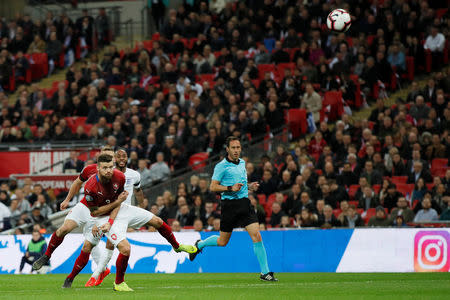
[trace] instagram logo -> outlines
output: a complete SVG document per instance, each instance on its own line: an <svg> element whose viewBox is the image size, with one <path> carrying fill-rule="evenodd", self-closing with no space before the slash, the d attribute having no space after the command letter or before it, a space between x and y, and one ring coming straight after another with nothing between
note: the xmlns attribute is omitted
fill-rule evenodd
<svg viewBox="0 0 450 300"><path fill-rule="evenodd" d="M450 234L446 231L420 231L415 235L414 242L414 268L416 272L446 272L450 271L450 250L449 246L450 242Z"/></svg>

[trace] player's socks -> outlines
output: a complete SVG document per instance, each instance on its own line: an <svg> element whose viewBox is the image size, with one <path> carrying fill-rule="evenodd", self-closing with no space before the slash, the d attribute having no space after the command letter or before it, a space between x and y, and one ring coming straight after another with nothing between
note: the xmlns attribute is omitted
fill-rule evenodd
<svg viewBox="0 0 450 300"><path fill-rule="evenodd" d="M100 246L99 248L97 244L91 251L91 256L94 261L98 267L98 264L99 266L102 256L102 250Z"/></svg>
<svg viewBox="0 0 450 300"><path fill-rule="evenodd" d="M48 247L45 253L48 257L50 257L55 249L63 242L64 238L65 237L58 237L56 234L56 232L54 232L51 237Z"/></svg>
<svg viewBox="0 0 450 300"><path fill-rule="evenodd" d="M89 261L90 252L83 252L85 251L81 250L80 254L76 260L72 271L68 276L69 279L73 280L86 265Z"/></svg>
<svg viewBox="0 0 450 300"><path fill-rule="evenodd" d="M269 273L269 269L267 260L267 256L265 248L263 243L262 241L260 242L253 243L254 252L257 258L260 265L261 271L262 274L266 274Z"/></svg>
<svg viewBox="0 0 450 300"><path fill-rule="evenodd" d="M95 271L92 276L92 277L96 278L105 270L107 265L111 259L111 258L113 254L114 250L107 249L106 248L104 253L101 257L97 265L97 267Z"/></svg>
<svg viewBox="0 0 450 300"><path fill-rule="evenodd" d="M129 256L124 255L120 253L119 254L116 261L116 277L115 282L116 284L120 284L125 281L124 280L125 273L128 263Z"/></svg>
<svg viewBox="0 0 450 300"><path fill-rule="evenodd" d="M217 241L219 237L218 235L212 235L206 239L198 242L197 246L200 252L204 247L216 246L218 245L217 242Z"/></svg>
<svg viewBox="0 0 450 300"><path fill-rule="evenodd" d="M179 248L179 244L174 236L172 231L170 227L164 221L163 224L158 228L158 232L171 244L174 249L175 249Z"/></svg>

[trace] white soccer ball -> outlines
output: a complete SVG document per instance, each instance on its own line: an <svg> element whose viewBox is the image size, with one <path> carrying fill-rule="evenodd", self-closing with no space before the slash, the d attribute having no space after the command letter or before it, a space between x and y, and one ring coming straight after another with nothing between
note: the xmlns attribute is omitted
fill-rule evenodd
<svg viewBox="0 0 450 300"><path fill-rule="evenodd" d="M346 10L342 9L336 9L331 12L330 13L327 18L327 26L330 30L338 32L345 32L350 28L351 24L351 17L349 13Z"/></svg>

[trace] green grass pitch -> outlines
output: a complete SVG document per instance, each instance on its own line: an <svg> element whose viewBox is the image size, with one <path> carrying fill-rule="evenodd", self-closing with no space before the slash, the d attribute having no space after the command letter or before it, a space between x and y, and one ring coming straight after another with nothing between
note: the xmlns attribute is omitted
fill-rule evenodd
<svg viewBox="0 0 450 300"><path fill-rule="evenodd" d="M256 274L241 273L231 274L132 274L126 275L126 283L136 291L129 293L117 293L112 290L114 275L108 276L100 287L84 288L89 275L79 275L75 280L71 289L64 289L60 288L66 275L0 275L0 299L78 299L181 299L185 300L196 299L332 299L450 299L450 273L420 273L392 274L380 273L358 274L310 273L280 273L276 274L280 281L276 283L261 282Z"/></svg>

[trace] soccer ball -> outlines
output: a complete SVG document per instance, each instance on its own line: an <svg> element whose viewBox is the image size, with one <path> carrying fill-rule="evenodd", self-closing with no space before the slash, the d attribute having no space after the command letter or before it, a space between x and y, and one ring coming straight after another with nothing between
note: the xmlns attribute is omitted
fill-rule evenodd
<svg viewBox="0 0 450 300"><path fill-rule="evenodd" d="M351 24L351 17L349 13L346 10L342 9L336 9L331 12L330 13L327 18L327 26L330 30L338 32L345 32L350 28Z"/></svg>

